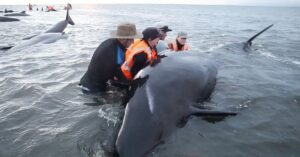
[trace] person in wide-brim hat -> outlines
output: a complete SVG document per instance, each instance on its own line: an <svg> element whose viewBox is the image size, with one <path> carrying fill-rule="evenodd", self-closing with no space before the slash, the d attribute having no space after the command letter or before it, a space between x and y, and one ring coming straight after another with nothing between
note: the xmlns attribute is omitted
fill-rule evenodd
<svg viewBox="0 0 300 157"><path fill-rule="evenodd" d="M117 29L110 32L111 38L106 40L100 44L94 53L90 63L87 71L81 79L79 84L84 88L82 88L84 93L94 93L101 92L105 91L108 83L109 82L115 85L120 85L127 88L127 80L122 73L120 67L123 63L125 59L125 54L126 50L133 42L135 38L143 38L143 34L136 30L136 25L129 22L125 22L118 24Z"/></svg>
<svg viewBox="0 0 300 157"><path fill-rule="evenodd" d="M124 39L128 39L143 38L143 34L139 32L136 30L136 26L134 24L130 23L122 23L117 26L117 30L111 31L110 33L112 38Z"/></svg>

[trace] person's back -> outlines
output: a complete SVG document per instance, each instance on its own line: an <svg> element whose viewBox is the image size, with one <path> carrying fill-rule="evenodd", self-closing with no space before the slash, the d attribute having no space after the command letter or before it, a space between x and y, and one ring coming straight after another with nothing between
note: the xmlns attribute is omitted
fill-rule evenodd
<svg viewBox="0 0 300 157"><path fill-rule="evenodd" d="M106 90L107 85L108 81L112 81L114 83L118 83L122 84L122 81L127 81L121 71L120 67L123 63L125 58L125 53L126 49L133 43L134 38L141 38L142 34L136 31L135 25L131 23L123 23L118 25L117 30L111 32L111 39L108 39L101 43L95 51L93 55L87 71L81 79L80 84L83 88L83 92L93 93L102 92Z"/></svg>
<svg viewBox="0 0 300 157"><path fill-rule="evenodd" d="M106 89L106 83L108 79L112 79L114 74L116 70L117 72L117 66L115 58L116 58L116 54L114 53L102 53L105 52L114 52L117 47L116 48L117 43L116 39L108 39L105 41L100 45L98 47L93 55L87 71L81 79L80 84L89 89L93 91L102 91ZM112 67L111 64L115 64Z"/></svg>

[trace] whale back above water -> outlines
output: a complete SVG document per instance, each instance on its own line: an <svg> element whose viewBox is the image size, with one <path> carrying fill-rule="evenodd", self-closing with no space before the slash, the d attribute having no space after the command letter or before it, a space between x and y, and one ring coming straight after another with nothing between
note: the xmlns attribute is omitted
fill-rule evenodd
<svg viewBox="0 0 300 157"><path fill-rule="evenodd" d="M69 14L69 9L67 9L67 12L65 20L63 20L54 25L54 26L45 32L46 33L50 33L50 32L52 33L63 32L65 28L66 28L68 24L73 25L75 24Z"/></svg>
<svg viewBox="0 0 300 157"><path fill-rule="evenodd" d="M8 52L18 52L28 48L33 45L38 44L47 44L52 43L60 39L67 38L67 36L63 33L44 33L40 35L38 35L34 37L29 40L24 41L24 42L17 45L11 48Z"/></svg>
<svg viewBox="0 0 300 157"><path fill-rule="evenodd" d="M116 143L117 152L122 157L139 157L144 156L150 152L153 148L162 142L178 127L182 127L185 123L188 117L192 115L203 116L207 115L212 116L220 116L235 115L235 112L217 111L202 109L198 104L209 99L213 91L216 84L217 68L211 57L197 53L187 52L178 52L176 53L167 53L165 57L156 61L156 63L141 70L136 76L131 88L131 92L129 95L122 126L121 126ZM250 42L263 32L271 27L271 25L251 38L240 47L235 47L237 51L242 52L245 45L251 46ZM219 50L227 50L222 48Z"/></svg>
<svg viewBox="0 0 300 157"><path fill-rule="evenodd" d="M48 30L43 33L62 33L64 31L68 24L72 25L76 25L75 24L69 14L69 9L67 9L67 11L66 18L63 20L57 23ZM27 40L32 38L40 34L41 33L36 33L38 34L31 35L24 38L23 39L23 40Z"/></svg>
<svg viewBox="0 0 300 157"><path fill-rule="evenodd" d="M12 13L6 14L3 16L31 16L24 11L22 11L18 13Z"/></svg>
<svg viewBox="0 0 300 157"><path fill-rule="evenodd" d="M15 18L8 17L0 16L0 22L8 22L21 21L19 19Z"/></svg>

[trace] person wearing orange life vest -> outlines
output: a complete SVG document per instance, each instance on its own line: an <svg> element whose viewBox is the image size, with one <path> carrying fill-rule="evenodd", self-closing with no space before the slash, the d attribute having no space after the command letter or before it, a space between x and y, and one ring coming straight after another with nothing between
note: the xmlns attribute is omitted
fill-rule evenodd
<svg viewBox="0 0 300 157"><path fill-rule="evenodd" d="M187 33L185 32L179 32L177 37L176 40L168 44L168 45L170 49L171 50L176 52L179 51L186 51L190 49L189 46L189 45L190 44L186 43L187 37Z"/></svg>
<svg viewBox="0 0 300 157"><path fill-rule="evenodd" d="M30 2L28 6L29 7L29 11L32 11L32 6Z"/></svg>
<svg viewBox="0 0 300 157"><path fill-rule="evenodd" d="M143 33L143 37L141 40L137 40L128 48L126 52L125 61L121 67L121 69L125 77L129 80L133 80L134 76L142 69L153 62L156 58L157 60L157 55L156 46L160 38L160 34L158 29L154 27L148 27L141 33Z"/></svg>

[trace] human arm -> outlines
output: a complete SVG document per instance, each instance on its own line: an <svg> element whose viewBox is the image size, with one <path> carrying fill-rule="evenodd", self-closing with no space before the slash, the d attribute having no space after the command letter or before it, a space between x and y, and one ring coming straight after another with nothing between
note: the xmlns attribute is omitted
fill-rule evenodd
<svg viewBox="0 0 300 157"><path fill-rule="evenodd" d="M137 54L133 57L134 61L131 71L133 77L134 76L142 69L147 65L147 57L146 53L141 53Z"/></svg>

